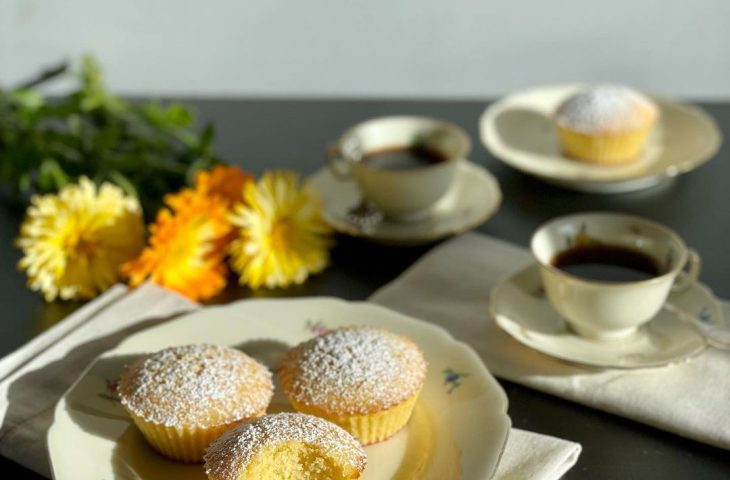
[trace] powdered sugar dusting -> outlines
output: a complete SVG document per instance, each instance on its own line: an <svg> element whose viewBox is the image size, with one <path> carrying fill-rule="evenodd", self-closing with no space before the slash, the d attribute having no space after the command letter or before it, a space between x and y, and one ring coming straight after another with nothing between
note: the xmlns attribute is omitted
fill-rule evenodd
<svg viewBox="0 0 730 480"><path fill-rule="evenodd" d="M286 393L299 403L318 407L330 412L354 414L364 414L389 408L409 398L421 388L426 374L426 363L422 353L415 343L404 337L374 327L349 327L331 331L297 346L288 353L282 363L281 378Z"/></svg>
<svg viewBox="0 0 730 480"><path fill-rule="evenodd" d="M205 471L208 476L217 480L238 480L246 467L254 457L268 447L290 441L302 442L320 447L323 455L333 458L340 463L361 471L365 468L367 462L365 453L360 445L353 437L340 427L318 417L296 413L280 413L260 417L243 423L225 433L210 445L205 455Z"/></svg>
<svg viewBox="0 0 730 480"><path fill-rule="evenodd" d="M168 426L194 425L199 426L221 425L253 416L266 408L273 394L272 374L266 368L244 353L229 347L201 344L168 348L139 360L130 366L119 379L118 391L122 404L133 414L147 421Z"/></svg>
<svg viewBox="0 0 730 480"><path fill-rule="evenodd" d="M653 102L640 93L628 87L617 85L599 85L579 93L571 97L560 106L556 114L556 120L560 126L586 133L591 133L605 131L619 131L644 127L657 116L657 109Z"/></svg>

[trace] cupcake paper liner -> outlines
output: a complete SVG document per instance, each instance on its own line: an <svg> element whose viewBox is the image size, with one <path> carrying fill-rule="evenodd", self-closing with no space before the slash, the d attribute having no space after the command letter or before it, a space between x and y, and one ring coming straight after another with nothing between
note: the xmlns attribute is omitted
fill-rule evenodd
<svg viewBox="0 0 730 480"><path fill-rule="evenodd" d="M225 431L248 419L243 419L226 424L208 427L188 426L182 427L178 426L172 427L150 422L130 413L135 424L150 445L161 454L174 460L187 463L199 463L203 461L204 454L209 445ZM253 418L263 415L266 411L262 411L249 418Z"/></svg>
<svg viewBox="0 0 730 480"><path fill-rule="evenodd" d="M408 423L416 403L418 396L418 392L399 404L384 410L364 415L349 415L345 414L333 415L323 411L315 406L304 405L290 398L290 402L297 411L314 415L321 417L340 426L360 441L364 446L383 441L389 438L399 431Z"/></svg>
<svg viewBox="0 0 730 480"><path fill-rule="evenodd" d="M564 127L558 126L558 132L564 151L568 156L585 162L606 165L616 165L629 163L638 159L652 129L651 125L640 129L619 133L608 133L588 134L568 129Z"/></svg>

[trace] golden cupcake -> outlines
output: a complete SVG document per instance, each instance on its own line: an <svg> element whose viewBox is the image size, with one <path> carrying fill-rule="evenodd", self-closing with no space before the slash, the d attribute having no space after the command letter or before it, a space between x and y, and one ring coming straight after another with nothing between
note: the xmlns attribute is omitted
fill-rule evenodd
<svg viewBox="0 0 730 480"><path fill-rule="evenodd" d="M257 418L243 423L225 433L212 443L205 455L204 468L209 480L280 480L284 479L299 480L347 480L359 478L366 465L366 455L358 441L340 427L318 417L297 413L280 413Z"/></svg>
<svg viewBox="0 0 730 480"><path fill-rule="evenodd" d="M364 446L387 439L407 424L425 380L427 365L422 352L413 341L405 337L374 327L349 327L334 330L314 338L295 347L286 354L280 369L280 377L283 389L293 407L298 411L322 417L340 426L357 438Z"/></svg>
<svg viewBox="0 0 730 480"><path fill-rule="evenodd" d="M561 104L556 113L554 118L564 152L575 159L595 164L606 165L619 165L638 160L643 150L649 136L659 117L659 109L653 101L635 90L624 86L601 85L580 92L570 97Z"/></svg>
<svg viewBox="0 0 730 480"><path fill-rule="evenodd" d="M119 379L117 391L122 404L151 446L164 455L175 460L186 462L200 462L208 445L218 436L241 421L264 415L273 395L272 375L268 369L244 353L229 347L201 344L168 348L143 358L130 365Z"/></svg>

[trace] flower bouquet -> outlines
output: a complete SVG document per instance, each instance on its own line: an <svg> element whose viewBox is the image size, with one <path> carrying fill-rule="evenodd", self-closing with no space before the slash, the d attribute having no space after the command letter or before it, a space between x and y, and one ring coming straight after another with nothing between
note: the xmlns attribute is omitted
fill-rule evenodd
<svg viewBox="0 0 730 480"><path fill-rule="evenodd" d="M132 287L149 280L195 300L209 300L225 287L231 271L237 275L240 283L253 289L283 287L304 282L310 274L321 272L329 262L328 251L332 244L331 229L322 221L318 196L291 171L269 171L257 180L237 167L226 165L211 153L213 130L209 125L199 137L190 128L193 116L186 106L132 105L114 97L103 89L95 63L87 59L82 70L82 89L54 103L26 86L8 93L0 90L0 109L6 108L5 123L13 126L0 133L0 181L18 195L31 197L17 243L23 254L18 266L27 274L29 288L40 292L47 301L92 298L124 278ZM144 216L153 219L146 230Z"/></svg>

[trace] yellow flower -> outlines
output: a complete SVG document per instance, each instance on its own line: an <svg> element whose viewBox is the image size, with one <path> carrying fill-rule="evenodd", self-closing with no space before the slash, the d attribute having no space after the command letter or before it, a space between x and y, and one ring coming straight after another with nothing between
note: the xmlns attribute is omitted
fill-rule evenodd
<svg viewBox="0 0 730 480"><path fill-rule="evenodd" d="M126 196L120 188L106 182L97 188L87 177L81 177L77 184L69 184L56 195L33 196L16 244L23 250L23 256L17 265L28 274L28 287L42 293L48 302L58 297L62 299L90 299L108 288L117 281L119 266L139 253L144 244L144 228L140 207L136 199Z"/></svg>
<svg viewBox="0 0 730 480"><path fill-rule="evenodd" d="M236 204L233 208L232 223L239 228L237 239L232 242L230 249L233 269L240 274L240 283L248 285L254 289L264 286L271 288L303 283L309 274L321 272L329 262L328 249L332 243L330 238L331 230L321 218L319 198L308 186L300 187L298 176L292 172L267 172L257 183L249 182L244 187L244 204Z"/></svg>
<svg viewBox="0 0 730 480"><path fill-rule="evenodd" d="M228 210L226 202L216 196L208 196L196 190L185 189L176 194L166 196L165 202L170 208L161 209L158 213L155 223L150 226L151 237L149 243L139 257L122 266L122 273L130 278L130 285L135 286L148 279L171 290L175 291L193 300L200 300L212 297L225 287L227 270L224 261L232 227L228 220Z"/></svg>

